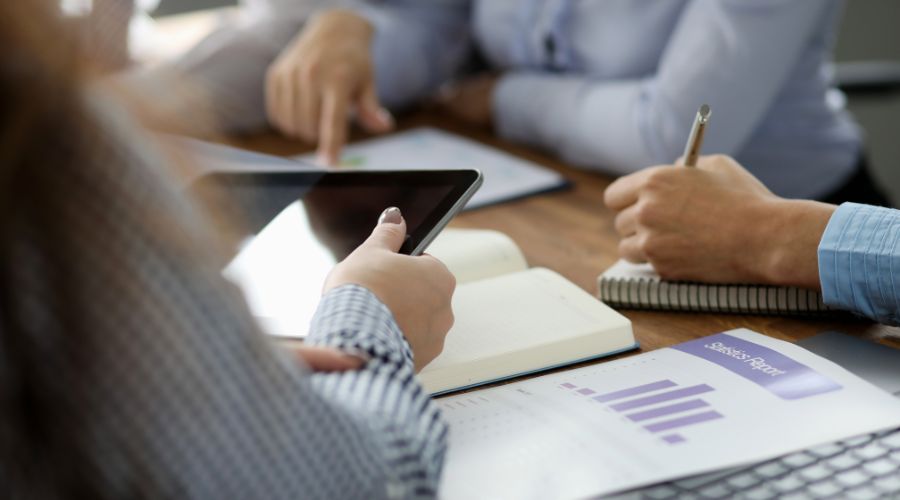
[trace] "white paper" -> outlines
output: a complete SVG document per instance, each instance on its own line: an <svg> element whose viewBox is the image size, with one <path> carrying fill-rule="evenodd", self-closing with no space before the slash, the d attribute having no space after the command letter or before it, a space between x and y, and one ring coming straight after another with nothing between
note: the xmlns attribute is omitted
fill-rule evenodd
<svg viewBox="0 0 900 500"><path fill-rule="evenodd" d="M763 381L758 383L712 361L671 348L485 390L437 400L450 426L449 448L440 492L442 498L575 498L607 494L680 477L757 462L827 442L900 426L900 401L827 360L794 345L745 330L733 330L723 337L699 339L693 346L723 357ZM615 392L654 385L660 388L617 398ZM731 340L756 346L747 352L729 347ZM676 391L701 392L652 403ZM784 364L805 365L803 371L785 368ZM754 355L753 350L767 350L776 354Z"/></svg>
<svg viewBox="0 0 900 500"><path fill-rule="evenodd" d="M483 185L467 204L466 208L470 209L560 187L566 183L565 179L554 171L470 140L432 128L418 128L381 138L351 144L342 150L341 167L365 170L479 169L484 176ZM304 161L313 162L315 157L312 153L296 157Z"/></svg>

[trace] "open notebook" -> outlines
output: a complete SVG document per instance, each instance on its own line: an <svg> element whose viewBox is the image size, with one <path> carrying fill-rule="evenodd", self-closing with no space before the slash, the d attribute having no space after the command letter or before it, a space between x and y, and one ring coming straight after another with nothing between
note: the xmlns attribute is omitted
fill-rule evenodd
<svg viewBox="0 0 900 500"><path fill-rule="evenodd" d="M420 372L420 379L428 392L438 394L617 353L637 347L632 331L630 321L557 273L544 268L529 268L521 251L509 237L496 231L447 229L429 247L428 252L442 260L455 275L459 284L453 299L455 322L446 339L444 351Z"/></svg>
<svg viewBox="0 0 900 500"><path fill-rule="evenodd" d="M719 285L690 282L675 282L662 280L649 264L634 264L620 260L598 277L598 297L613 307L644 309L779 315L811 315L836 314L840 312L825 305L819 293L801 288L746 284Z"/></svg>

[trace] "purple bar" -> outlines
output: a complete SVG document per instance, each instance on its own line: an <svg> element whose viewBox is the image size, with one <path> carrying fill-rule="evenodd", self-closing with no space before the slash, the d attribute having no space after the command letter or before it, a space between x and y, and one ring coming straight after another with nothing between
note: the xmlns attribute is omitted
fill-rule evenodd
<svg viewBox="0 0 900 500"><path fill-rule="evenodd" d="M685 438L678 434L671 434L662 437L662 440L670 444L675 444L685 442Z"/></svg>
<svg viewBox="0 0 900 500"><path fill-rule="evenodd" d="M596 392L588 388L583 388L576 391L577 392L584 395L590 395L595 393Z"/></svg>
<svg viewBox="0 0 900 500"><path fill-rule="evenodd" d="M674 419L644 426L644 428L654 433L691 425L721 418L724 416L715 411L706 412Z"/></svg>
<svg viewBox="0 0 900 500"><path fill-rule="evenodd" d="M627 415L627 418L635 422L640 422L645 420L669 415L695 409L709 406L709 404L700 399L696 399L673 404Z"/></svg>
<svg viewBox="0 0 900 500"><path fill-rule="evenodd" d="M693 396L715 390L706 384L701 384L654 395L615 404L610 406L615 411L621 412L636 408L682 398Z"/></svg>
<svg viewBox="0 0 900 500"><path fill-rule="evenodd" d="M568 383L562 383L561 386L568 389L574 389L576 386L574 384Z"/></svg>
<svg viewBox="0 0 900 500"><path fill-rule="evenodd" d="M674 349L716 364L764 388L782 399L791 400L800 399L841 389L842 386L811 368L775 350L729 334L722 333L676 345Z"/></svg>
<svg viewBox="0 0 900 500"><path fill-rule="evenodd" d="M602 403L612 401L623 398L634 396L648 392L676 386L677 384L669 380L663 380L646 384L626 389L599 395L594 397L595 400Z"/></svg>

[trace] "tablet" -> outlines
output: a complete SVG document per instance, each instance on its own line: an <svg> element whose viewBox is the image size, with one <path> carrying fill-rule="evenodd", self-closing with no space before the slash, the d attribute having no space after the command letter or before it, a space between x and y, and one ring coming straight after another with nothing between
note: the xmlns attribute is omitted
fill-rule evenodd
<svg viewBox="0 0 900 500"><path fill-rule="evenodd" d="M215 193L219 204L227 204L230 219L237 218L245 229L231 261L223 271L224 275L241 287L254 314L268 333L279 336L304 337L320 297L323 283L332 267L342 260L369 236L383 210L391 206L399 207L407 223L407 236L399 252L418 256L476 191L483 179L477 170L415 171L360 171L342 172L311 170L290 172L213 173L202 178L191 187L198 192Z"/></svg>

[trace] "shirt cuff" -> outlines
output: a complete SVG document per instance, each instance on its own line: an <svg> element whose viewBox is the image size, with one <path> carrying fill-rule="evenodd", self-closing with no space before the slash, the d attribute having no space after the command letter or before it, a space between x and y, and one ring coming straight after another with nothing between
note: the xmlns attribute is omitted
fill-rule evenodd
<svg viewBox="0 0 900 500"><path fill-rule="evenodd" d="M343 285L328 292L322 299L312 321L310 332L306 339L309 344L334 347L343 350L354 350L364 352L373 359L379 359L386 362L413 365L413 355L409 345L389 308L380 301L374 293L359 285Z"/></svg>
<svg viewBox="0 0 900 500"><path fill-rule="evenodd" d="M829 221L818 248L818 264L823 301L827 305L852 311L883 323L897 324L898 317L896 306L898 296L893 289L892 268L900 269L900 257L895 244L900 236L900 211L852 203L844 203L834 213Z"/></svg>

